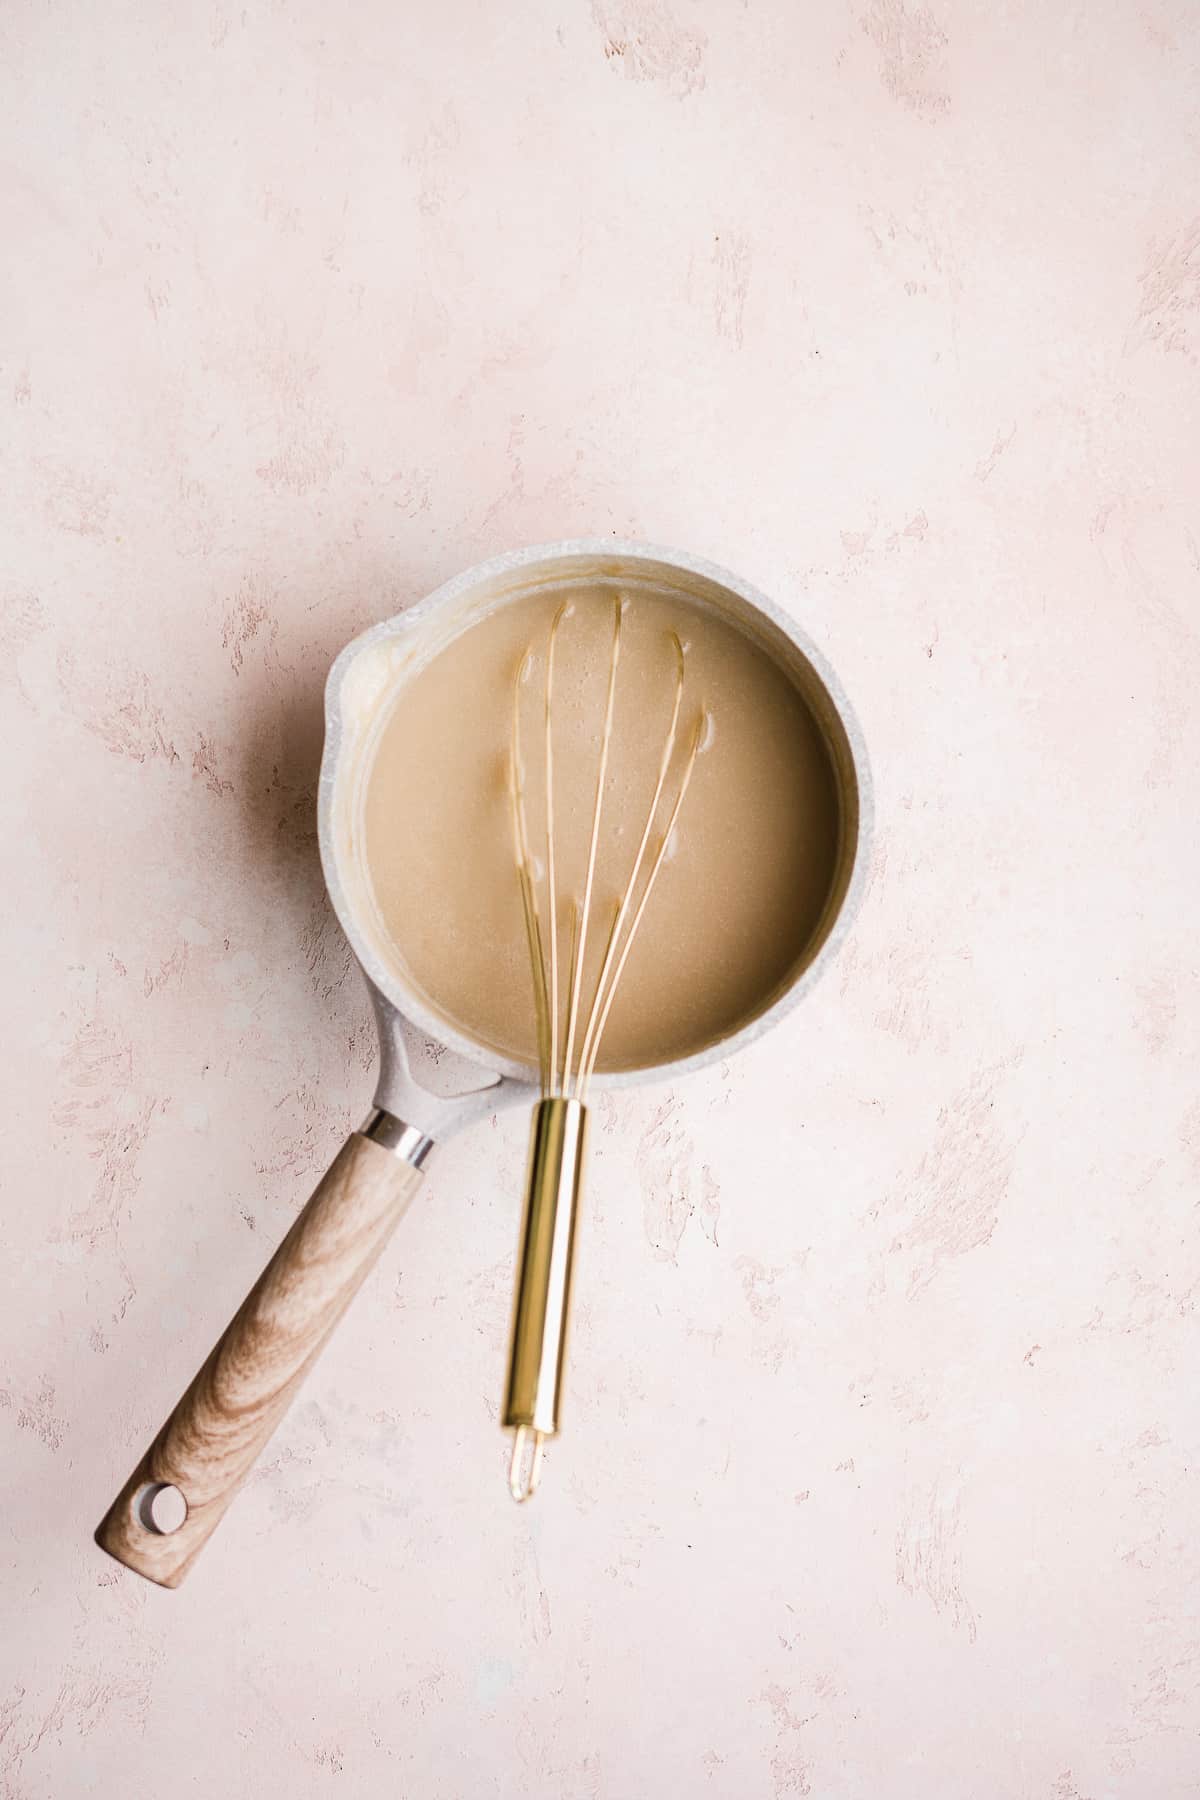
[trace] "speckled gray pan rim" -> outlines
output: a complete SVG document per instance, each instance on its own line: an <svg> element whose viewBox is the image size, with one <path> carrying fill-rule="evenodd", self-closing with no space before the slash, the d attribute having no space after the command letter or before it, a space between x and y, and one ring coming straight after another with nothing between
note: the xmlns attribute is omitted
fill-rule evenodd
<svg viewBox="0 0 1200 1800"><path fill-rule="evenodd" d="M720 611L785 668L803 694L825 738L839 791L840 843L832 888L805 955L758 1015L738 1031L672 1063L597 1075L596 1087L621 1087L647 1079L673 1078L726 1058L761 1038L799 1003L834 957L856 918L865 885L873 820L872 787L867 752L859 723L834 670L798 623L765 594L735 574L688 553L630 541L582 539L532 546L506 553L461 573L403 612L368 629L348 644L334 661L326 686L326 734L318 796L319 837L323 871L337 918L366 975L386 1001L435 1042L488 1069L525 1082L537 1079L535 1070L470 1037L436 1012L411 984L364 917L363 885L345 865L351 853L337 838L338 812L347 805L343 765L347 754L346 679L365 653L393 641L406 651L389 693L486 610L537 593L587 582L676 595Z"/></svg>

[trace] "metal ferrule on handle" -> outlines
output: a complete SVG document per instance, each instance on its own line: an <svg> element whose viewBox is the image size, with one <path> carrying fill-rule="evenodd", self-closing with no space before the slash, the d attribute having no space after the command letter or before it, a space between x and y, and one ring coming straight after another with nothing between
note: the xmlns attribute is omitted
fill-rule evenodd
<svg viewBox="0 0 1200 1800"><path fill-rule="evenodd" d="M516 1500L526 1500L537 1487L543 1440L558 1431L564 1371L577 1211L582 1188L588 1112L580 1100L555 1097L542 1100L534 1109L518 1264L508 1376L502 1423L515 1434L509 1484ZM525 1451L532 1441L532 1456L526 1468Z"/></svg>
<svg viewBox="0 0 1200 1800"><path fill-rule="evenodd" d="M419 1170L423 1169L436 1146L434 1139L416 1127L377 1106L372 1108L359 1131L359 1135L379 1145L404 1162Z"/></svg>

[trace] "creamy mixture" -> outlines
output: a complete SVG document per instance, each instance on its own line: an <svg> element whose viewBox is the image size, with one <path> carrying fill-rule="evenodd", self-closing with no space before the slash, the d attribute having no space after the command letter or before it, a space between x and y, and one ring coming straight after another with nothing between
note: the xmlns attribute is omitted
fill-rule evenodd
<svg viewBox="0 0 1200 1800"><path fill-rule="evenodd" d="M768 1006L802 958L830 891L837 852L837 797L828 751L801 695L774 662L735 627L705 608L674 598L633 594L624 610L614 716L580 1011L586 1017L617 900L626 885L656 782L676 685L675 633L683 644L685 679L676 748L642 879L667 818L699 720L706 714L690 786L607 1022L596 1067L601 1071L645 1066L686 1056L741 1027ZM401 685L379 735L366 785L363 821L365 852L374 901L402 964L431 1007L471 1036L527 1063L538 1060L534 988L515 858L508 780L514 688L527 649L533 652L519 688L524 784L543 924L547 923L543 695L546 643L562 595L522 598L475 624ZM576 592L556 640L554 701L555 838L564 1019L573 901L582 900L613 627L613 594L598 588Z"/></svg>

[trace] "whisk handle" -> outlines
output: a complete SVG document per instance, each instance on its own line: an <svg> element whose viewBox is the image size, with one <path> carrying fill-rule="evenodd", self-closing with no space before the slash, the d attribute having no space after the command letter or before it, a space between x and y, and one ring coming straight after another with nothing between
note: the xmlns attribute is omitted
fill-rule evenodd
<svg viewBox="0 0 1200 1800"><path fill-rule="evenodd" d="M177 1587L216 1527L422 1181L419 1163L430 1141L415 1135L402 1142L400 1132L350 1136L257 1282L112 1505L95 1534L98 1545L129 1568L164 1587Z"/></svg>

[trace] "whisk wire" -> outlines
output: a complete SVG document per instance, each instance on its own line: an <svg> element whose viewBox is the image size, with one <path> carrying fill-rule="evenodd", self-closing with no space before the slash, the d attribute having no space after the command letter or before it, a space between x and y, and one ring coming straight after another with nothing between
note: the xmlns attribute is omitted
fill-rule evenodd
<svg viewBox="0 0 1200 1800"><path fill-rule="evenodd" d="M702 713L697 722L681 779L681 784L639 902L634 914L609 985L590 1050L588 1062L582 1070L578 1086L579 1099L584 1100L594 1069L599 1046L623 972L659 873L664 862L691 778L707 724L707 714Z"/></svg>
<svg viewBox="0 0 1200 1800"><path fill-rule="evenodd" d="M542 1070L543 1092L554 1092L558 1065L559 980L556 871L554 817L554 771L552 717L555 649L559 629L571 606L569 599L559 607L552 623L548 641L544 695L544 720L548 913L550 942L549 1007L549 1075L543 1061Z"/></svg>
<svg viewBox="0 0 1200 1800"><path fill-rule="evenodd" d="M554 789L553 713L555 654L559 630L573 603L564 601L554 616L547 642L544 705L547 918L543 928L535 867L530 853L519 702L533 656L532 646L521 659L514 687L510 778L514 847L533 977L540 1082L543 1096L584 1099L596 1067L600 1045L629 956L664 861L690 783L708 719L703 711L697 720L667 820L642 881L647 858L678 743L685 679L683 647L677 633L671 632L676 668L671 714L660 757L656 782L627 879L615 903L596 981L580 1027L586 958L613 728L624 602L616 597L600 747L582 898L570 900L565 1032L560 1032L560 971Z"/></svg>
<svg viewBox="0 0 1200 1800"><path fill-rule="evenodd" d="M539 1066L542 1086L545 1091L551 1066L551 1011L546 984L546 964L536 886L528 842L520 727L520 690L533 653L527 651L518 671L514 694L509 780L513 817L514 841L526 932L533 974Z"/></svg>
<svg viewBox="0 0 1200 1800"><path fill-rule="evenodd" d="M580 1071L585 1074L589 1068L592 1046L599 1034L602 1000L623 924L629 909L650 838L675 746L684 685L684 661L682 645L676 633L670 636L676 652L677 666L673 706L669 728L665 739L656 783L630 873L619 900L613 925L602 961L580 1055Z"/></svg>
<svg viewBox="0 0 1200 1800"><path fill-rule="evenodd" d="M614 602L614 624L609 666L606 701L588 852L577 949L575 955L564 1058L564 1094L568 1093L572 1051L575 1039L588 925L590 913L613 723L617 671L619 661L623 600L619 595Z"/></svg>
<svg viewBox="0 0 1200 1800"><path fill-rule="evenodd" d="M578 903L573 898L568 907L570 937L567 964L568 983L566 1001L568 1016L575 1003L576 985L579 969L576 960L576 953L580 940L580 911ZM562 1095L567 1095L570 1070L569 1063L569 1044L568 1040L557 1090Z"/></svg>

